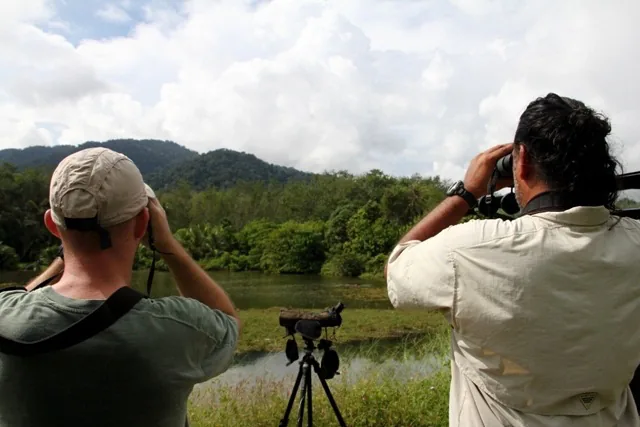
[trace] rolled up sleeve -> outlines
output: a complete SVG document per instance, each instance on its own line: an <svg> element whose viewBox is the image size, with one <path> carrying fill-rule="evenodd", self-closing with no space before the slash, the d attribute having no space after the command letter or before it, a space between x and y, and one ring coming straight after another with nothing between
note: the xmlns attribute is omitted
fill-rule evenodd
<svg viewBox="0 0 640 427"><path fill-rule="evenodd" d="M234 318L218 310L212 310L208 307L203 307L202 325L206 328L209 338L202 363L202 367L206 380L219 375L224 372L231 366L238 341L239 335L239 328L238 324Z"/></svg>
<svg viewBox="0 0 640 427"><path fill-rule="evenodd" d="M451 249L447 243L447 238L453 237L442 234L450 234L443 232L423 242L417 241L410 241L399 244L395 247L390 256L387 267L387 284L388 296L394 308L423 308L433 310L447 310L453 308L455 288L454 268Z"/></svg>
<svg viewBox="0 0 640 427"><path fill-rule="evenodd" d="M153 310L158 318L157 322L165 322L168 318L176 321L170 324L172 337L175 346L181 348L182 363L175 361L181 378L196 383L200 383L219 375L227 370L232 364L239 337L239 326L235 319L219 310L211 308L199 301L194 299L180 296L171 296L152 300Z"/></svg>

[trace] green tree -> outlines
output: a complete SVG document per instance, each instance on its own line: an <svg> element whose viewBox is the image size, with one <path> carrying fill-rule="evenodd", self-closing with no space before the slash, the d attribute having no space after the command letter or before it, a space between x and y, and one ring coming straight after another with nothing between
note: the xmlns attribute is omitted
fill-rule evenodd
<svg viewBox="0 0 640 427"><path fill-rule="evenodd" d="M324 247L323 243L324 237L323 222L313 222L299 223L288 221L268 234L265 246L265 250L261 259L261 266L264 271L276 273L308 273L315 274L319 273L325 260Z"/></svg>
<svg viewBox="0 0 640 427"><path fill-rule="evenodd" d="M337 207L330 216L325 228L325 246L330 253L339 253L343 252L345 243L349 242L349 236L347 226L350 219L355 213L357 211L357 207L351 203L347 203Z"/></svg>
<svg viewBox="0 0 640 427"><path fill-rule="evenodd" d="M177 230L188 227L191 223L191 203L193 194L190 185L185 181L180 181L175 188L169 191L155 193L159 201L165 210L172 230Z"/></svg>
<svg viewBox="0 0 640 427"><path fill-rule="evenodd" d="M0 270L8 271L17 269L19 260L18 256L13 248L4 244L0 243Z"/></svg>
<svg viewBox="0 0 640 427"><path fill-rule="evenodd" d="M347 245L347 250L356 253L362 254L370 258L382 253L389 253L400 236L399 231L399 227L392 224L382 217L381 209L379 203L373 201L369 201L354 214L349 220L347 224L347 232L349 237L349 241Z"/></svg>
<svg viewBox="0 0 640 427"><path fill-rule="evenodd" d="M365 256L351 252L336 253L324 264L321 271L323 275L332 276L353 277L357 277L363 274L366 270L366 264L367 260Z"/></svg>
<svg viewBox="0 0 640 427"><path fill-rule="evenodd" d="M265 251L268 239L271 233L278 228L278 225L270 221L262 219L263 220L255 220L247 224L236 236L240 253L247 255L248 264L247 269L254 270L261 270L261 260Z"/></svg>

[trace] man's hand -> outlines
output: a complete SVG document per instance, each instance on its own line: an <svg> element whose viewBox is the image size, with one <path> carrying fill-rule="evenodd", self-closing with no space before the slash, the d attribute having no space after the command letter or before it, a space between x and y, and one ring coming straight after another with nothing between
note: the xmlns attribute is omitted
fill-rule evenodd
<svg viewBox="0 0 640 427"><path fill-rule="evenodd" d="M48 285L53 285L57 283L60 279L64 270L64 261L61 257L56 257L53 261L47 268L47 269L35 278L30 281L25 287L27 291L30 291L45 281L54 278Z"/></svg>
<svg viewBox="0 0 640 427"><path fill-rule="evenodd" d="M153 198L149 198L148 206L149 211L154 243L157 249L161 252L170 252L172 248L175 244L175 240L171 231L166 214L164 210L157 199ZM145 235L142 242L148 247L149 246L148 237L145 233Z"/></svg>
<svg viewBox="0 0 640 427"><path fill-rule="evenodd" d="M471 162L466 173L464 180L465 188L477 198L482 197L486 192L486 190L498 160L507 155L513 150L513 143L508 143L495 146L477 155ZM512 186L512 180L507 181L501 180L496 185L496 190Z"/></svg>

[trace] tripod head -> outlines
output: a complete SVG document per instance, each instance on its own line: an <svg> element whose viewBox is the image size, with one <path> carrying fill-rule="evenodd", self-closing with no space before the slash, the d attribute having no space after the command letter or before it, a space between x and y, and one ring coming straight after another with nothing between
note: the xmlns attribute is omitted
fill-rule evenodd
<svg viewBox="0 0 640 427"><path fill-rule="evenodd" d="M330 379L341 373L338 372L340 361L337 352L332 348L333 342L327 339L320 339L317 347L315 341L322 335L322 328L320 322L311 320L301 320L296 323L296 331L301 334L305 345L302 363L314 359L313 352L317 349L323 351L320 369L323 379ZM287 341L285 352L288 361L287 366L299 359L298 346L294 336Z"/></svg>
<svg viewBox="0 0 640 427"><path fill-rule="evenodd" d="M314 328L340 327L342 323L341 313L344 308L344 304L340 302L333 307L328 308L321 312L317 313L298 310L282 309L279 316L279 325L285 327L288 335L293 335L297 332L303 334L307 332L312 339L317 339L320 335ZM316 323L309 323L309 321L315 321L320 326L316 326ZM300 326L297 324L301 322L303 322Z"/></svg>
<svg viewBox="0 0 640 427"><path fill-rule="evenodd" d="M344 304L340 302L338 304L319 313L312 313L295 310L281 310L279 318L280 325L285 327L287 333L291 338L287 340L285 352L288 361L287 366L299 359L299 354L298 347L295 337L296 333L300 334L305 344L304 349L303 363L307 360L314 359L313 352L316 349L323 351L323 355L321 363L321 371L323 378L330 379L339 374L338 370L340 361L337 353L332 347L333 343L328 338L321 339L322 334L322 330L331 327L339 327L342 323L341 313L344 308ZM320 339L318 344L316 347L315 341Z"/></svg>

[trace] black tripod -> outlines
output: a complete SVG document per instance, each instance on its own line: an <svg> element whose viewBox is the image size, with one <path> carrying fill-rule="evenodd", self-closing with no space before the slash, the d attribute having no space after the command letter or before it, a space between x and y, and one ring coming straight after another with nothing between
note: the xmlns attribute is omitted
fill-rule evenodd
<svg viewBox="0 0 640 427"><path fill-rule="evenodd" d="M300 385L301 380L304 379L300 400L297 427L302 427L304 415L304 405L306 400L307 406L307 426L312 427L312 398L311 365L320 380L320 381L341 427L347 427L341 415L336 403L322 374L320 365L312 354L316 347L311 339L304 338L305 344L305 353L301 361L299 362L300 366L296 381L293 388L284 416L280 422L279 427L287 427L293 404Z"/></svg>

